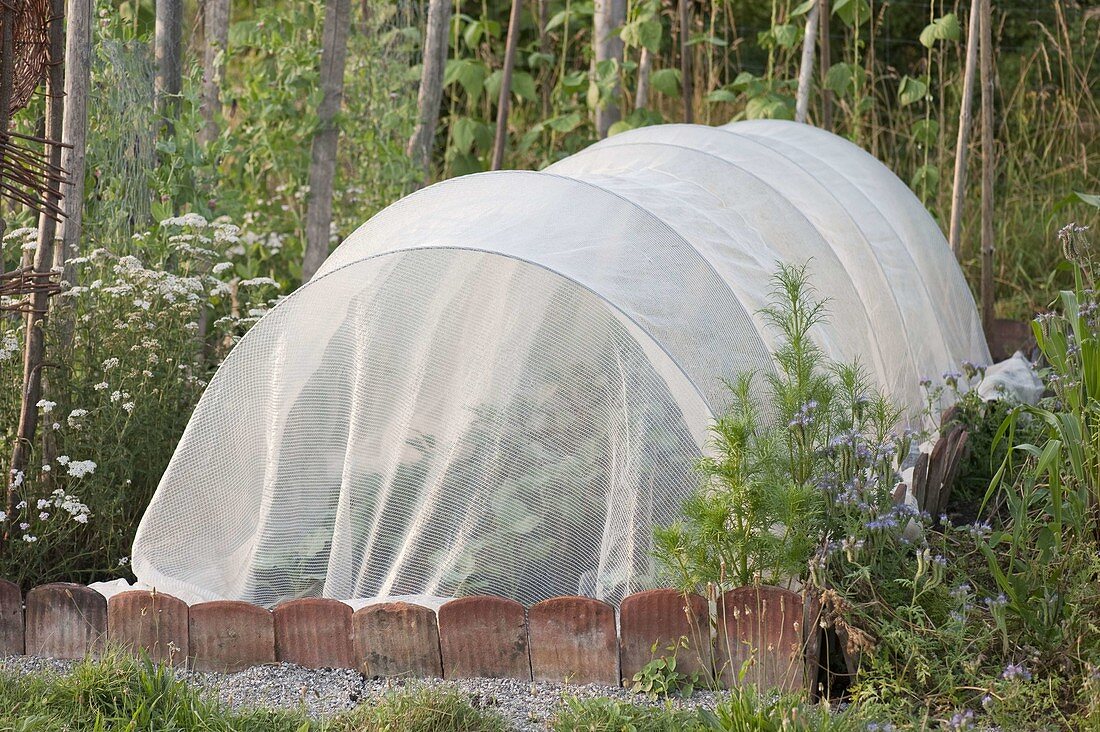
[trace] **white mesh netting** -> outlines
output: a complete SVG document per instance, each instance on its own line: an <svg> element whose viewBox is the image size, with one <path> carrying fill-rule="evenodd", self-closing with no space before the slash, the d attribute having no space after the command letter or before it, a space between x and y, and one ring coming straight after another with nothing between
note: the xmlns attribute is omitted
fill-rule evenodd
<svg viewBox="0 0 1100 732"><path fill-rule="evenodd" d="M816 287L830 299L831 321L816 334L828 356L859 361L901 402L920 409L919 377L989 358L971 295L936 224L908 189L877 161L846 141L811 127L781 122L742 122L722 128L669 124L620 134L539 172L499 172L448 180L400 200L367 222L336 250L317 275L260 321L232 352L203 396L139 528L132 560L139 582L190 601L232 597L268 606L291 597L317 595L345 599L403 595L499 594L529 603L555 595L582 594L614 601L653 582L651 527L672 520L696 482L691 469L704 445L710 417L725 406L723 381L746 369L770 371L773 341L758 315L777 263L809 261Z"/></svg>

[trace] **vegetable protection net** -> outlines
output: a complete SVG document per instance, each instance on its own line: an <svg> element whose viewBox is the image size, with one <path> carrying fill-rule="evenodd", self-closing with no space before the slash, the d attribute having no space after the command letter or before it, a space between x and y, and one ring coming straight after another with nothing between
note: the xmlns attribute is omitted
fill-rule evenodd
<svg viewBox="0 0 1100 732"><path fill-rule="evenodd" d="M132 564L140 582L191 601L230 597L267 605L292 597L318 595L343 599L414 595L498 594L529 603L560 594L582 594L612 601L657 582L650 553L653 526L676 519L682 499L696 487L691 466L705 448L708 423L727 404L723 381L745 370L769 372L774 344L759 315L777 262L809 261L817 288L831 299L832 320L814 334L820 346L835 360L860 360L881 385L909 407L920 408L919 376L988 358L972 300L939 230L910 192L876 161L840 138L799 125L769 122L714 128L671 124L618 135L541 172L503 172L457 178L413 194L376 215L339 247L313 279L263 318L232 352L202 398L137 533Z"/></svg>

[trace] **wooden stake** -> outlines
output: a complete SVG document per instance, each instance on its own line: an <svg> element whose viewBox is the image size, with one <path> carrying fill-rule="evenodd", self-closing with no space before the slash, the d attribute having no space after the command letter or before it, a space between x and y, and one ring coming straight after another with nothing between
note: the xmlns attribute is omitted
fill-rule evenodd
<svg viewBox="0 0 1100 732"><path fill-rule="evenodd" d="M979 48L979 19L981 15L980 0L972 0L968 25L965 68L955 160L949 235L950 247L958 259L961 254L961 225L967 173L968 141L972 118L973 89Z"/></svg>
<svg viewBox="0 0 1100 732"><path fill-rule="evenodd" d="M67 0L65 98L62 139L66 146L62 148L61 166L69 177L62 187L62 207L64 219L60 226L61 245L54 249L54 267L64 267L67 259L78 251L82 230L82 209L85 172L88 91L90 80L93 22L95 0ZM71 281L71 271L66 271L63 277Z"/></svg>
<svg viewBox="0 0 1100 732"><path fill-rule="evenodd" d="M830 30L830 15L827 0L819 0L824 6L819 16L819 24L820 36L819 69L822 103L822 114L821 125L824 130L832 131L832 92L824 84L831 65Z"/></svg>
<svg viewBox="0 0 1100 732"><path fill-rule="evenodd" d="M814 61L815 45L822 0L816 0L809 11L806 23L796 98L796 107L795 122L805 123L807 119Z"/></svg>
<svg viewBox="0 0 1100 732"><path fill-rule="evenodd" d="M161 119L158 124L163 122L170 135L174 127L173 122L178 112L182 81L181 39L182 27L182 0L155 0L154 50L156 69L154 84L156 108Z"/></svg>
<svg viewBox="0 0 1100 732"><path fill-rule="evenodd" d="M305 229L306 243L302 271L303 283L309 280L328 256L332 213L333 188L339 133L336 117L342 104L348 35L350 23L350 0L327 0L325 5L320 76L323 95L318 110L318 127L312 142L309 175L310 188Z"/></svg>
<svg viewBox="0 0 1100 732"><path fill-rule="evenodd" d="M681 85L683 100L684 123L693 123L693 87L690 38L690 9L687 0L679 0L678 6L679 16L680 44L681 57L680 61L681 69Z"/></svg>
<svg viewBox="0 0 1100 732"><path fill-rule="evenodd" d="M618 31L626 22L627 5L626 0L596 0L593 7L593 78L602 63L606 61L613 61L621 67L624 57L624 44ZM618 74L616 74L607 98L601 98L594 113L598 139L606 138L611 126L622 119L621 87Z"/></svg>
<svg viewBox="0 0 1100 732"><path fill-rule="evenodd" d="M994 207L994 177L995 159L993 123L993 112L994 76L991 31L991 0L981 0L980 55L982 125L981 136L982 158L981 215L981 285L980 289L982 321L988 337L993 325L994 315L994 284L993 273L994 239L993 221Z"/></svg>
<svg viewBox="0 0 1100 732"><path fill-rule="evenodd" d="M502 168L507 136L507 129L512 80L522 7L522 0L512 0L508 30L500 93L498 98L496 128L490 170L498 170Z"/></svg>
<svg viewBox="0 0 1100 732"><path fill-rule="evenodd" d="M31 307L25 318L24 369L19 418L8 477L5 511L10 518L4 540L11 540L10 527L15 524L15 512L38 422L38 403L41 398L45 349L44 329L50 291L48 287L35 289L30 298ZM56 141L61 137L64 102L64 68L61 60L64 41L63 28L64 0L54 0L51 4L52 19L49 34L50 53L53 60L48 70L46 137ZM33 260L33 277L39 281L48 281L53 265L57 219L44 209L40 216L37 244ZM49 178L45 199L46 205L56 208L60 197L60 185L58 180ZM62 147L55 143L49 146L49 165L56 167L60 165Z"/></svg>
<svg viewBox="0 0 1100 732"><path fill-rule="evenodd" d="M64 18L65 11L64 0L52 0L51 5L52 18L49 31L50 56L52 60L47 70L46 131L48 158L47 166L55 170L60 169L63 149L60 143L63 133L65 72L64 67L64 51L65 41ZM48 266L52 268L52 251L55 244L58 223L56 217L44 211L39 218L38 248L48 248L51 254ZM60 176L52 175L47 178L46 202L49 207L58 208L60 200Z"/></svg>
<svg viewBox="0 0 1100 732"><path fill-rule="evenodd" d="M640 52L637 76L637 85L635 93L635 109L647 109L649 104L649 97L650 77L652 66L652 55L648 48L643 46Z"/></svg>
<svg viewBox="0 0 1100 732"><path fill-rule="evenodd" d="M448 52L448 33L450 26L452 0L430 0L426 25L421 76L417 102L417 122L407 147L407 154L419 164L423 175L421 183L429 183L431 176L431 160L442 97L444 73Z"/></svg>
<svg viewBox="0 0 1100 732"><path fill-rule="evenodd" d="M224 81L227 58L228 33L230 10L230 0L207 0L204 6L204 43L202 88L200 106L200 112L203 119L203 126L199 132L200 144L209 145L219 135L219 119L222 113L221 90Z"/></svg>
<svg viewBox="0 0 1100 732"><path fill-rule="evenodd" d="M6 0L0 0L0 59L0 134L6 137L10 126L10 114L11 98L13 93L14 53L13 29L15 14L14 9L9 6ZM0 242L6 232L6 222L0 208ZM0 146L0 170L3 170L4 148ZM0 273L4 269L2 256L0 256Z"/></svg>

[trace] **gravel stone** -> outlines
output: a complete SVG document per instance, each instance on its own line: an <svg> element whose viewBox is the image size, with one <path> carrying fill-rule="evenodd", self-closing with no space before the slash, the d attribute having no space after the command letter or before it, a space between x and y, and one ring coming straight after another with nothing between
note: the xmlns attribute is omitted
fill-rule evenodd
<svg viewBox="0 0 1100 732"><path fill-rule="evenodd" d="M710 691L697 691L689 698L672 697L668 700L653 701L622 688L596 685L571 685L555 683L483 678L455 680L431 679L371 679L351 669L308 669L290 664L281 663L254 667L233 674L201 673L179 668L177 675L230 708L269 708L302 710L313 717L329 716L376 700L388 693L425 687L455 689L468 698L472 706L497 712L518 732L542 731L567 698L591 699L600 697L613 698L633 703L689 709L714 707L724 695ZM75 662L24 656L0 659L0 669L23 673L68 673Z"/></svg>

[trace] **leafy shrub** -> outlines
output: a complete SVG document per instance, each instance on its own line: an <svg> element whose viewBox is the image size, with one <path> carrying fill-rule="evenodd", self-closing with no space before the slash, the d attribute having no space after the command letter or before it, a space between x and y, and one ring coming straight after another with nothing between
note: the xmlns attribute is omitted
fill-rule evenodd
<svg viewBox="0 0 1100 732"><path fill-rule="evenodd" d="M900 414L870 388L857 367L829 363L808 344L807 332L823 313L802 268L780 270L769 319L780 331L779 376L769 379L763 400L755 399L751 374L733 384L734 408L713 426L715 457L700 464L703 486L685 506L685 522L658 533L659 557L685 591L800 578L820 594L826 623L840 638L848 661L859 669L849 694L861 712L902 726L938 723L957 730L983 721L1038 729L1057 717L1059 727L1084 727L1096 719L1100 612L1094 597L1100 570L1097 548L1098 406L1100 363L1091 250L1074 228L1066 248L1075 255L1077 289L1061 294L1062 313L1040 317L1036 331L1050 367L1045 373L1054 395L1038 407L978 404L976 397L963 397L956 418L978 434L979 461L990 461L991 484L972 476L974 524L958 525L919 513L892 496L913 435L893 430ZM960 374L946 374L947 390L958 390ZM943 386L928 390L934 408Z"/></svg>
<svg viewBox="0 0 1100 732"><path fill-rule="evenodd" d="M685 521L657 531L657 556L685 591L700 591L710 584L726 589L758 582L778 584L807 574L808 561L824 534L846 536L850 524L895 527L909 519L904 509L895 508L891 499L899 455L907 454L910 436L890 433L900 414L885 398L873 392L860 366L829 363L813 343L809 333L826 315L825 302L815 299L805 266L782 266L775 278L770 305L764 314L781 336L781 345L775 355L779 374L768 376L763 404L756 396L756 374L745 374L731 385L733 408L712 426L714 456L699 461L702 486L684 506Z"/></svg>
<svg viewBox="0 0 1100 732"><path fill-rule="evenodd" d="M0 534L9 533L8 541L0 540L0 575L25 585L61 580L89 582L123 574L135 529L210 374L238 338L266 310L277 286L267 278L243 279L236 268L244 252L238 227L192 215L164 221L157 229L111 251L101 248L71 262L81 282L55 297L46 328L48 362L44 374L43 399L38 403L39 429L26 474L14 476L14 490L7 504L0 506ZM0 326L0 419L8 446L14 439L21 399L23 319L2 318ZM13 241L25 235L14 231Z"/></svg>

